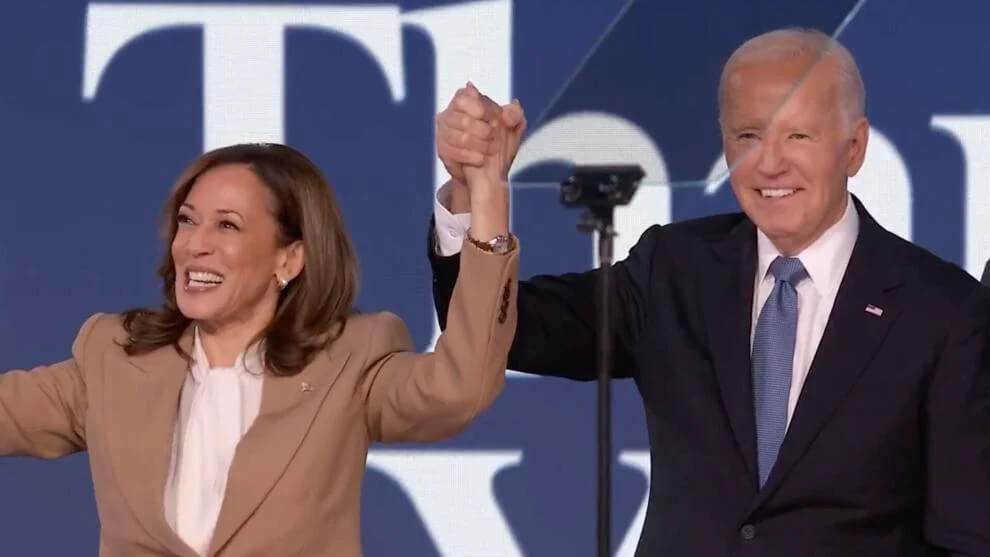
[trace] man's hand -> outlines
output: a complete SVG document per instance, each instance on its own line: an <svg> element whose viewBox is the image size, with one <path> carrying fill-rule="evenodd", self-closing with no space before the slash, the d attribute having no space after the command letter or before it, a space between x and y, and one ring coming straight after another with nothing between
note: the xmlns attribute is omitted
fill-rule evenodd
<svg viewBox="0 0 990 557"><path fill-rule="evenodd" d="M437 116L436 125L437 150L442 162L453 179L443 187L441 198L450 201L443 204L454 213L464 213L470 210L470 195L466 188L468 179L466 172L470 167L483 168L485 172L474 174L476 184L486 187L505 186L509 169L518 150L526 123L522 108L517 101L501 107L470 84L458 90L446 109Z"/></svg>
<svg viewBox="0 0 990 557"><path fill-rule="evenodd" d="M489 152L484 156L481 165L465 164L462 167L465 179L473 196L476 189L482 187L507 187L508 173L519 147L526 123L522 108L518 101L514 101L510 104L499 108L499 116L497 121L493 124Z"/></svg>

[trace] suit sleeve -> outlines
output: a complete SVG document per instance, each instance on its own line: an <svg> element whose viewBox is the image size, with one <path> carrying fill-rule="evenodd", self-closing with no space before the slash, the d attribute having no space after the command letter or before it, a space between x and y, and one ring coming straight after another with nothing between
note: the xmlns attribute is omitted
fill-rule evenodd
<svg viewBox="0 0 990 557"><path fill-rule="evenodd" d="M85 356L87 341L99 315L94 315L85 322L73 343L72 358L52 365L39 367L29 370L11 370L0 375L0 454L55 458L86 449L85 417L87 404L86 387L81 369Z"/></svg>
<svg viewBox="0 0 990 557"><path fill-rule="evenodd" d="M969 302L954 324L942 350L929 391L927 407L927 495L925 521L925 533L930 542L960 556L975 556L990 555L990 291L977 287L974 301Z"/></svg>
<svg viewBox="0 0 990 557"><path fill-rule="evenodd" d="M439 337L434 352L423 354L413 352L408 332L400 319L392 314L383 314L369 336L365 384L368 429L371 441L426 441L447 438L461 431L479 414L490 406L503 387L508 352L516 324L515 299L517 290L518 248L505 255L489 254L467 244L462 251L463 272L452 292L448 328Z"/></svg>
<svg viewBox="0 0 990 557"><path fill-rule="evenodd" d="M555 276L537 276L519 283L518 306L519 320L508 361L509 368L518 371L588 381L597 378L596 349L598 342L599 273L593 271ZM656 280L653 265L662 246L662 227L654 226L645 232L625 260L613 265L610 277L610 323L613 336L612 373L613 377L631 377L633 370L633 347L639 334L649 322L653 304L648 298L651 282ZM441 257L435 252L431 223L429 257L433 274L434 302L440 326L444 331L450 325L447 321L448 307L453 286L458 277L460 265L458 256Z"/></svg>

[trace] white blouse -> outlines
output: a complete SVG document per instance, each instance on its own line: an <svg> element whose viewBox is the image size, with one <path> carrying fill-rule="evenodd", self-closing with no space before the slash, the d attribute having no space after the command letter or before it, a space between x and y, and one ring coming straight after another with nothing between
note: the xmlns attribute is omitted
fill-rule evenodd
<svg viewBox="0 0 990 557"><path fill-rule="evenodd" d="M256 419L260 408L263 379L263 365L257 344L239 356L232 367L211 367L202 347L197 327L192 354L192 361L182 389L168 476L165 487L164 504L166 520L179 537L201 556L207 553L224 496L229 471L237 445Z"/></svg>

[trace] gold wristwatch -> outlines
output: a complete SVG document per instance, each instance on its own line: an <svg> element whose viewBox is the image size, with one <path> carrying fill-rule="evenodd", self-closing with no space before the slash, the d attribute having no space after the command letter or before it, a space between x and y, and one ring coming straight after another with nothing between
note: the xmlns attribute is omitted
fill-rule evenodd
<svg viewBox="0 0 990 557"><path fill-rule="evenodd" d="M514 248L515 244L514 238L511 234L505 235L498 235L486 242L479 241L472 237L470 229L465 237L469 242L481 250L486 252L500 255L508 253Z"/></svg>

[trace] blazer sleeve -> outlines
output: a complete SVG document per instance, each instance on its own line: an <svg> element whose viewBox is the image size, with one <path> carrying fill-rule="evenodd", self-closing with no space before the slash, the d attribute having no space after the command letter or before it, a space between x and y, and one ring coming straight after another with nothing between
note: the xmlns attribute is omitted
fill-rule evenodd
<svg viewBox="0 0 990 557"><path fill-rule="evenodd" d="M518 308L518 325L508 361L509 369L544 375L557 376L588 382L597 378L597 356L599 321L599 272L593 271L553 276L547 275L537 276L519 283ZM660 279L653 268L663 244L662 226L652 226L643 234L626 259L613 265L610 275L610 329L612 336L612 377L632 377L634 345L638 336L649 320L653 305L648 299L652 281ZM428 254L433 275L434 302L441 330L448 325L448 307L453 287L461 271L459 255L444 257L437 254L433 242L434 232L431 224Z"/></svg>
<svg viewBox="0 0 990 557"><path fill-rule="evenodd" d="M928 393L927 410L927 494L924 526L926 538L933 544L960 556L990 555L990 291L977 286L974 298L957 317L941 351Z"/></svg>
<svg viewBox="0 0 990 557"><path fill-rule="evenodd" d="M365 382L367 420L370 440L387 442L436 440L449 437L461 431L479 414L490 406L503 387L507 356L517 322L516 305L518 262L518 247L508 254L500 255L486 253L467 243L463 249L461 274L452 292L448 325L437 341L434 352L422 354L414 353L406 327L398 317L388 313L378 320L368 340L367 371Z"/></svg>
<svg viewBox="0 0 990 557"><path fill-rule="evenodd" d="M72 358L52 365L38 367L31 370L13 370L0 374L0 455L20 455L47 458L55 458L86 449L85 419L87 402L85 381L81 370L89 337L100 315L94 315L85 322L73 343Z"/></svg>

